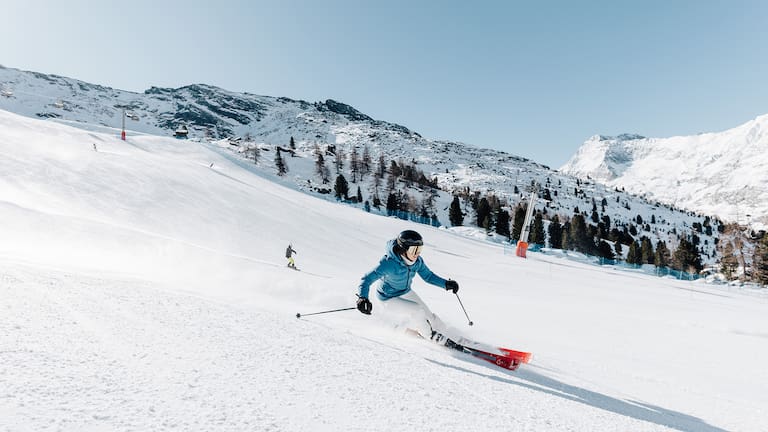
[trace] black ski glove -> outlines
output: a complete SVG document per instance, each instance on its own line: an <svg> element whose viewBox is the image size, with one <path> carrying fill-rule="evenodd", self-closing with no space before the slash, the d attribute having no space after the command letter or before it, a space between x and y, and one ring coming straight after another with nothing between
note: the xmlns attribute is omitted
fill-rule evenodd
<svg viewBox="0 0 768 432"><path fill-rule="evenodd" d="M453 280L447 280L445 284L445 289L448 291L453 291L454 294L458 292L459 288L459 286L457 282Z"/></svg>
<svg viewBox="0 0 768 432"><path fill-rule="evenodd" d="M365 297L361 297L358 295L357 305L357 309L362 313L368 315L370 315L372 310L372 303Z"/></svg>

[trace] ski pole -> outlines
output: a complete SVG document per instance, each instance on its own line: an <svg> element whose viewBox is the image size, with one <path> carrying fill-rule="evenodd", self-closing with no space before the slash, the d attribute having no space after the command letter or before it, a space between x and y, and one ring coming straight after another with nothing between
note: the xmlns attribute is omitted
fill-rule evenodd
<svg viewBox="0 0 768 432"><path fill-rule="evenodd" d="M305 314L297 313L296 316L297 319L303 316L322 314L336 312L349 310L356 309L356 307L347 307L349 308L344 308L324 311Z"/></svg>
<svg viewBox="0 0 768 432"><path fill-rule="evenodd" d="M455 294L461 306L461 307L465 314L468 320L468 325L472 327L473 323L470 319L465 308L464 307L462 302L456 291Z"/></svg>

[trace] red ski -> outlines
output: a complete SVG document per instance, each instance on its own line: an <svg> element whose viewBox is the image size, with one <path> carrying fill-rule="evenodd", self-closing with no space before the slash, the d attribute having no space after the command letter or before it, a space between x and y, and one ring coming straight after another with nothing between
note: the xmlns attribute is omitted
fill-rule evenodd
<svg viewBox="0 0 768 432"><path fill-rule="evenodd" d="M502 368L510 370L516 370L522 363L529 363L532 357L531 353L513 350L505 348L497 348L502 353L494 353L485 351L459 344L447 338L445 345L446 346L468 354L494 364Z"/></svg>
<svg viewBox="0 0 768 432"><path fill-rule="evenodd" d="M477 342L457 335L452 338L443 333L432 328L432 323L427 321L431 329L431 334L428 338L421 335L418 330L412 329L407 329L408 332L416 336L421 337L472 356L494 364L499 367L509 370L517 370L521 364L530 362L532 358L532 353L492 346L487 344Z"/></svg>
<svg viewBox="0 0 768 432"><path fill-rule="evenodd" d="M530 353L502 348L498 348L506 354L504 355L494 354L470 348L464 347L464 350L475 357L482 359L505 369L515 370L523 363L528 363L533 355Z"/></svg>

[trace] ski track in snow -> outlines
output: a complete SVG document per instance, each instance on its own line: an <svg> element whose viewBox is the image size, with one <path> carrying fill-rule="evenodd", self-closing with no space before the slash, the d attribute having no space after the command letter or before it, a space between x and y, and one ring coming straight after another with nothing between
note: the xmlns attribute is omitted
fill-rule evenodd
<svg viewBox="0 0 768 432"><path fill-rule="evenodd" d="M361 336L352 330L190 296L144 281L107 279L13 265L0 267L0 295L3 299L0 333L0 431L141 430L241 431L394 430L444 431L449 430L603 430L600 426L636 431L671 431L651 415L656 409L625 403L546 379L527 366L513 374L447 349L393 334L381 337ZM624 404L618 409L601 409L600 404ZM550 409L564 413L555 422ZM312 339L324 342L313 346Z"/></svg>

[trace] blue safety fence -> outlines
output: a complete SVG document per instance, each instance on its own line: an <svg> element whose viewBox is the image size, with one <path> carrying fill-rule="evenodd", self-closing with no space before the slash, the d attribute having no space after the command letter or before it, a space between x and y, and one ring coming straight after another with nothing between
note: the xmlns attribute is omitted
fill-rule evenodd
<svg viewBox="0 0 768 432"><path fill-rule="evenodd" d="M677 270L666 267L658 267L649 264L643 265L629 264L623 261L606 259L602 257L594 256L568 250L545 248L539 244L528 244L527 252L537 252L545 255L556 256L575 261L578 261L601 266L610 266L618 269L637 272L662 277L671 277L682 280L696 280L705 277L704 275ZM504 254L516 256L516 244L504 244Z"/></svg>

